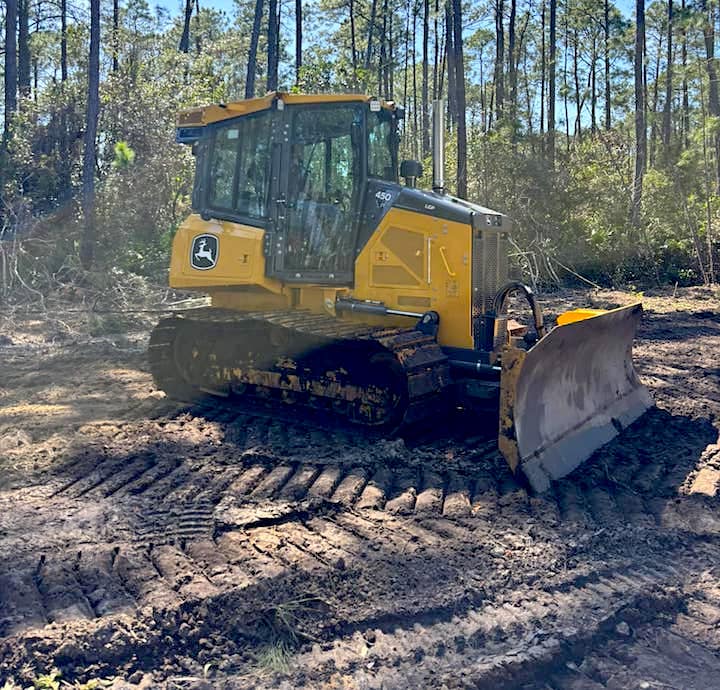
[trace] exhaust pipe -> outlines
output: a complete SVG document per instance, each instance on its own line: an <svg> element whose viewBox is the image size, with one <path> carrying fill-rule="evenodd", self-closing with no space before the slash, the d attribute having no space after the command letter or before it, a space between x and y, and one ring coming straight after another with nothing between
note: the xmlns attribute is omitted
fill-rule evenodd
<svg viewBox="0 0 720 690"><path fill-rule="evenodd" d="M433 128L432 147L433 169L433 181L432 185L433 191L439 194L444 194L445 190L444 177L444 103L443 99L433 100L432 113L432 122Z"/></svg>

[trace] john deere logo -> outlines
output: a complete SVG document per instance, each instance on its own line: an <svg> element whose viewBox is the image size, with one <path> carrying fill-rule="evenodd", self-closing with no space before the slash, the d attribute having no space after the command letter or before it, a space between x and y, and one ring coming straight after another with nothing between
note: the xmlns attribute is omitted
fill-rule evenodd
<svg viewBox="0 0 720 690"><path fill-rule="evenodd" d="M208 234L204 234L195 237L192 242L191 255L191 264L193 268L200 270L206 270L214 268L217 262L218 256L218 238L214 235Z"/></svg>

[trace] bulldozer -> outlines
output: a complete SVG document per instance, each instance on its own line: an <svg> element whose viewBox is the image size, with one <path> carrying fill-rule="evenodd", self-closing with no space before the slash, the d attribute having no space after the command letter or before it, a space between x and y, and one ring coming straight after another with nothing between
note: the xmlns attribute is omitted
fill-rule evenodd
<svg viewBox="0 0 720 690"><path fill-rule="evenodd" d="M319 95L273 92L261 97L185 110L179 113L175 141L191 146L196 160L191 214L173 236L169 286L209 293L211 305L175 313L161 320L150 335L150 367L157 386L172 398L189 401L208 395L256 401L273 409L285 404L300 415L309 411L388 434L440 422L446 412L460 408L477 421L497 420L499 449L511 468L539 493L573 470L653 405L634 369L631 348L643 308L638 304L607 311L579 309L560 314L555 327L547 331L533 290L510 278L510 217L447 193L444 180L443 103L433 102L433 190L418 189L423 166L415 160L398 161L402 108L390 101L358 94ZM521 326L509 311L521 304L528 326Z"/></svg>

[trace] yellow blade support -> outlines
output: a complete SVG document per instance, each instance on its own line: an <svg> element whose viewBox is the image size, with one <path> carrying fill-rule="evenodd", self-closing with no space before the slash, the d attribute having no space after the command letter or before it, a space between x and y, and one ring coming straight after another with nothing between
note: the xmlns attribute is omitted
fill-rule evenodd
<svg viewBox="0 0 720 690"><path fill-rule="evenodd" d="M650 393L639 380L632 363L632 344L642 313L642 305L638 304L588 316L578 320L569 319L554 329L527 352L509 346L503 351L502 360L499 434L499 447L514 472L522 471L536 492L548 489L551 481L567 475L653 405Z"/></svg>

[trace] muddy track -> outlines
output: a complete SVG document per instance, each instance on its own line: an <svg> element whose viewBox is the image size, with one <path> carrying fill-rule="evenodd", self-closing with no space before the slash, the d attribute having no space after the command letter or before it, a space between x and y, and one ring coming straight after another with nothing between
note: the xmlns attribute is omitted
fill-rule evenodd
<svg viewBox="0 0 720 690"><path fill-rule="evenodd" d="M51 367L68 380L49 393L38 380L36 353L13 349L14 373L2 399L36 412L35 421L16 434L17 411L0 418L0 452L9 468L0 495L0 676L22 678L54 664L70 679L114 674L134 681L150 673L154 687L192 687L212 663L211 687L441 687L625 687L652 677L644 662L652 652L668 656L656 674L671 688L687 673L704 680L720 670L715 616L720 596L715 585L720 552L720 450L715 420L720 411L720 372L713 358L720 347L720 324L705 317L649 317L638 350L648 355L640 368L660 405L546 495L534 496L511 476L488 433L471 420L437 420L436 428L404 440L375 437L317 419L298 420L291 411L273 419L265 411L209 405L184 408L166 404L149 386L140 345L116 352L91 344L54 352ZM128 392L113 414L91 415L106 380ZM76 395L80 401L65 413L67 430L37 411ZM667 647L687 650L684 660L663 652Z"/></svg>

